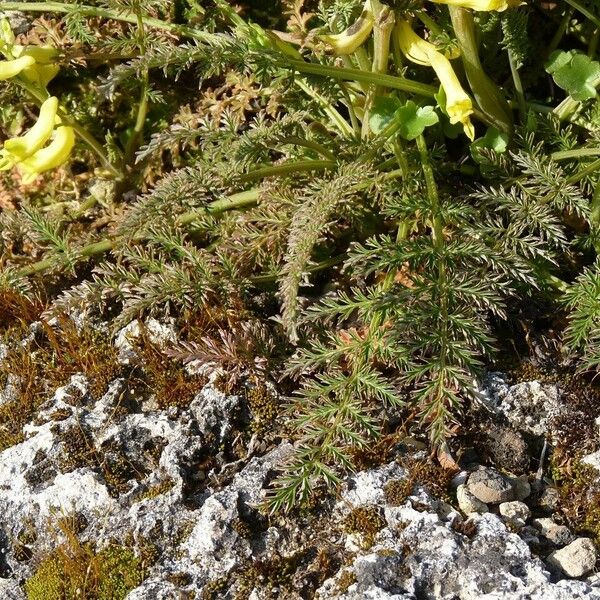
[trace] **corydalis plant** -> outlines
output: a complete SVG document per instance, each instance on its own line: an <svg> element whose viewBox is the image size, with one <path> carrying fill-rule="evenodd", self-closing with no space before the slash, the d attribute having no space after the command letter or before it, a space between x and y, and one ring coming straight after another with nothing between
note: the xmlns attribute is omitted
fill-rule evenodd
<svg viewBox="0 0 600 600"><path fill-rule="evenodd" d="M564 98L558 87L550 105L519 72L531 66L521 48L543 41L538 30L527 30L527 7L516 8L502 2L418 3L329 3L317 12L328 20L305 18L299 6L295 33L272 32L246 21L225 2L217 1L209 16L210 31L158 23L149 13L120 11L115 17L189 37L186 43L139 36L147 51L112 69L104 88L115 94L130 83L151 82L158 69L172 77L201 77L223 85L202 97L200 114L159 134L137 154L140 161L152 161L171 150L182 166L124 208L107 233L77 245L68 234L68 218L59 223L33 215L6 237L33 239L45 258L9 272L11 284L36 271L79 272L84 279L57 303L63 307L118 307L115 327L147 314L189 317L197 310L210 316L221 340L201 339L197 355L220 357L222 347L243 358L248 344L221 333L236 328L235 317L253 320L280 312L278 324L292 342L283 347L293 355L286 373L297 389L289 412L299 450L272 491L270 508L291 507L325 482L333 485L382 432L397 432L398 424L428 430L433 447L447 451L484 361L494 349L493 321L507 317L509 305L542 291L552 297L566 288L559 266L572 258L574 231L595 230L597 203L588 209L597 185L597 145L591 99ZM225 104L235 88L247 102L234 114ZM79 263L111 251L86 277ZM470 9L506 11L487 20ZM547 76L535 66L528 81ZM577 238L593 249L595 237Z"/></svg>

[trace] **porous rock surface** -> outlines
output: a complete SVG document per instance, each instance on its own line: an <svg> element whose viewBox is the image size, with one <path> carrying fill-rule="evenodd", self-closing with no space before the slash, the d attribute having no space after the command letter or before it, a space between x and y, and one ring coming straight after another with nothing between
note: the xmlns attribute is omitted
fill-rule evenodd
<svg viewBox="0 0 600 600"><path fill-rule="evenodd" d="M515 430L534 436L543 436L548 430L550 421L561 413L562 407L560 399L560 387L554 383L544 383L537 381L529 381L510 385L501 373L490 373L485 380L481 389L481 399L488 409L497 414L503 415Z"/></svg>
<svg viewBox="0 0 600 600"><path fill-rule="evenodd" d="M79 536L101 548L112 540L127 540L136 550L149 542L155 547L157 560L145 571L143 583L129 593L126 600L148 600L312 598L323 600L416 600L422 598L445 600L600 600L600 586L551 574L546 564L531 551L525 536L510 530L501 515L489 512L481 497L476 507L482 514L464 514L417 485L396 505L385 492L388 481L406 481L410 474L397 460L356 474L345 480L338 502L326 503L310 522L295 514L271 520L258 510L269 484L293 449L285 440L259 452L252 442L243 458L228 463L223 449L235 445L241 421L248 421L242 397L223 393L211 382L199 390L189 407L175 412L150 406L136 411L119 411L128 383L116 378L101 399L92 400L85 377L77 375L43 404L36 418L24 428L25 440L0 454L0 600L24 600L23 582L33 573L41 558L63 540L51 523L60 515L74 515L84 524ZM514 500L514 482L492 470L472 471L467 482L483 480L482 471L499 482L489 503L513 502L501 512L513 514L518 507L521 520L528 520L527 511ZM372 530L348 526L348 519L358 511L369 516ZM17 552L25 531L37 532L27 559ZM297 573L285 580L280 575L293 560ZM315 561L315 555L329 555L328 561ZM270 571L277 583L265 584Z"/></svg>

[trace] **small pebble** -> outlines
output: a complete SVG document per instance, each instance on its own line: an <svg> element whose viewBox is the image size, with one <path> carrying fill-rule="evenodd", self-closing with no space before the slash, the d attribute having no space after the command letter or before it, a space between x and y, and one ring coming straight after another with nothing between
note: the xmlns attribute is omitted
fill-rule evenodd
<svg viewBox="0 0 600 600"><path fill-rule="evenodd" d="M531 515L529 507L524 503L520 501L512 501L499 504L499 512L504 518L512 524L519 527L523 527L530 516Z"/></svg>
<svg viewBox="0 0 600 600"><path fill-rule="evenodd" d="M497 504L510 501L515 498L515 493L513 483L507 478L492 468L481 468L470 475L466 485L469 492L482 502L489 504Z"/></svg>
<svg viewBox="0 0 600 600"><path fill-rule="evenodd" d="M565 546L574 540L574 536L567 526L556 524L551 518L537 518L539 519L534 519L533 524L545 538L557 546Z"/></svg>
<svg viewBox="0 0 600 600"><path fill-rule="evenodd" d="M489 511L488 505L481 501L471 494L465 484L460 484L457 489L457 499L459 507L466 515L477 513L483 514Z"/></svg>

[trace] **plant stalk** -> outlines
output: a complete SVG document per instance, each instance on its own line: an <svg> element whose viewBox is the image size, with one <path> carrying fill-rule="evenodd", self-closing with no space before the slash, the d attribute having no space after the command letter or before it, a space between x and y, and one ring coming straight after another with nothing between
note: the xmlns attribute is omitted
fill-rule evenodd
<svg viewBox="0 0 600 600"><path fill-rule="evenodd" d="M396 89L426 97L434 98L438 91L434 86L429 85L407 79L403 77L367 72L357 69L342 68L297 60L291 59L279 65L302 73L317 75L345 81L354 81L381 85L392 89Z"/></svg>

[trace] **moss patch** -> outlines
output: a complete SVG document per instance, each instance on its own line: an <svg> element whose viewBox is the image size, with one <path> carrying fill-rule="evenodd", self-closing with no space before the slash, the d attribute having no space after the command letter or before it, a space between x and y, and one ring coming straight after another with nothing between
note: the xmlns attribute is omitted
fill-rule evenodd
<svg viewBox="0 0 600 600"><path fill-rule="evenodd" d="M74 374L81 373L89 380L91 394L96 398L103 394L109 384L120 372L116 352L107 334L90 326L83 327L80 331L69 317L57 317L57 325L51 326L43 320L31 343L25 346L20 344L14 345L14 341L23 339L29 333L24 323L13 324L17 317L12 318L13 325L4 331L4 339L10 349L7 358L0 363L0 389L10 383L14 388L14 397L0 407L0 451L23 441L22 427L34 418L42 402L59 387L65 385ZM60 420L69 415L54 413L51 419Z"/></svg>
<svg viewBox="0 0 600 600"><path fill-rule="evenodd" d="M113 544L97 553L93 551L89 544L74 543L71 539L69 544L61 547L43 560L33 575L25 582L25 590L28 600L123 600L131 590L139 585L143 579L143 571L140 559L135 556L133 549Z"/></svg>
<svg viewBox="0 0 600 600"><path fill-rule="evenodd" d="M346 517L344 521L345 530L351 533L358 533L362 535L365 549L372 546L376 535L384 527L386 523L379 508L375 506L361 506L353 509Z"/></svg>
<svg viewBox="0 0 600 600"><path fill-rule="evenodd" d="M562 521L578 534L592 537L600 545L600 490L598 472L592 467L583 463L579 460L560 463L559 458L555 455L552 461L551 470L556 482L559 495L559 509L555 519Z"/></svg>

